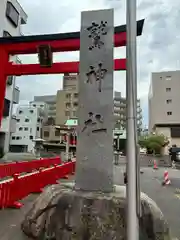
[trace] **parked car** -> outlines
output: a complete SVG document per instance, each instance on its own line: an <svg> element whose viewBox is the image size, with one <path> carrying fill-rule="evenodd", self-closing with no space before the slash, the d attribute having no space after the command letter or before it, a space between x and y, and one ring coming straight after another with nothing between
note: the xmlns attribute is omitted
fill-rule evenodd
<svg viewBox="0 0 180 240"><path fill-rule="evenodd" d="M171 156L171 160L176 162L180 162L180 148L178 147L171 147L169 150L169 155Z"/></svg>

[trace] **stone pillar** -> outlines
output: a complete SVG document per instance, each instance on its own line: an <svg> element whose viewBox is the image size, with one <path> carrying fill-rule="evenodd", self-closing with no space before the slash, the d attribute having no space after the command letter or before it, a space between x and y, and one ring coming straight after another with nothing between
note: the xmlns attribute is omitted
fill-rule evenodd
<svg viewBox="0 0 180 240"><path fill-rule="evenodd" d="M81 30L80 39L81 43L80 48L80 69L79 92L79 104L78 121L79 119L77 146L77 158L75 188L83 190L109 192L113 190L113 34L114 36L113 9L108 10L92 11L82 12L81 19Z"/></svg>

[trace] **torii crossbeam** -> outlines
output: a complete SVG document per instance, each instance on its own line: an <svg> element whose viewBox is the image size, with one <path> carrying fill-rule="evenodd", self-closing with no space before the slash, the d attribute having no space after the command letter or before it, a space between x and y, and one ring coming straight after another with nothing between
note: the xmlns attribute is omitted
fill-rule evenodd
<svg viewBox="0 0 180 240"><path fill-rule="evenodd" d="M80 48L80 32L71 32L69 33L65 33L46 35L38 35L26 36L12 37L0 38L0 61L1 65L0 74L0 127L1 125L1 120L3 116L4 101L5 95L7 75L8 76L34 75L39 74L49 74L72 73L79 73L79 62L69 62L53 63L51 67L41 67L40 64L16 64L9 61L9 55L28 54L37 54L39 46L48 45L51 47L52 52L61 52L78 51ZM126 25L124 25L115 27L114 32L114 47L119 47L126 46ZM114 59L114 71L126 70L126 59ZM144 19L137 22L137 36L141 36L144 23Z"/></svg>

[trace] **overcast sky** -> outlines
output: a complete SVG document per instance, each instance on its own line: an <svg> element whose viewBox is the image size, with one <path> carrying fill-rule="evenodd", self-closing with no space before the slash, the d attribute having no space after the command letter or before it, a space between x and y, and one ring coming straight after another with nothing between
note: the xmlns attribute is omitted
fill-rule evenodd
<svg viewBox="0 0 180 240"><path fill-rule="evenodd" d="M167 70L176 70L180 68L180 10L180 0L138 0L137 5L137 21L145 17L145 23L142 36L138 38L137 44L138 60L138 95L141 99L143 111L144 123L147 124L148 115L147 100L149 84L151 77L151 72ZM24 35L54 33L58 33L76 31L80 31L80 12L84 10L92 10L114 8L115 25L126 24L126 17L125 0L55 0L51 1L47 0L38 0L34 1L26 0L18 0L28 15L28 23L22 28ZM34 95L56 94L56 91L62 87L62 75L47 75L45 76L29 76L18 78L17 84L20 86L21 92L21 100L26 101L32 100ZM116 72L114 75L114 89L121 92L125 97L125 72ZM62 53L56 56L56 61L78 60L79 56L79 53L70 53L66 54ZM37 56L31 56L27 57L23 56L23 63L33 63L37 62ZM125 48L122 48L115 51L114 57L125 57Z"/></svg>

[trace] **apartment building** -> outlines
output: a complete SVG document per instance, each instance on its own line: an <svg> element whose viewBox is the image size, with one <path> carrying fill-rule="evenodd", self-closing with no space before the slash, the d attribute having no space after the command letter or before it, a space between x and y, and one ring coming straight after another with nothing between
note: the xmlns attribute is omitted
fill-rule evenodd
<svg viewBox="0 0 180 240"><path fill-rule="evenodd" d="M160 72L152 73L151 81L149 89L149 94L148 98L149 102L149 129L151 132L155 132L163 134L169 138L170 145L176 144L176 145L180 146L180 112L179 107L180 99L180 95L179 91L180 87L180 71L169 71L165 72Z"/></svg>
<svg viewBox="0 0 180 240"><path fill-rule="evenodd" d="M122 129L126 129L126 98L122 97L121 92L114 91L114 114L115 128ZM142 111L140 103L140 99L138 99L137 102L137 121L138 129L141 133L142 125Z"/></svg>
<svg viewBox="0 0 180 240"><path fill-rule="evenodd" d="M63 76L63 89L58 91L57 93L56 110L56 125L64 125L65 123L68 119L77 119L78 101L78 86L79 76L76 74L67 74Z"/></svg>
<svg viewBox="0 0 180 240"><path fill-rule="evenodd" d="M16 127L16 120L14 116L12 116L13 108L13 104L18 104L19 102L19 97L20 91L18 87L16 85L15 77L13 76L9 76L7 80L6 90L4 102L4 109L2 123L0 130L0 149L4 150L4 152L8 152L9 150L9 145L11 137L11 134L15 131ZM27 15L17 0L1 0L0 3L0 37L6 37L17 36L21 35L21 26L27 22ZM20 62L17 57L10 57L10 61L17 62L15 63L20 63Z"/></svg>
<svg viewBox="0 0 180 240"><path fill-rule="evenodd" d="M45 103L41 102L32 102L28 105L22 105L17 108L17 112L16 116L17 122L16 127L16 131L12 134L10 142L10 151L13 152L34 152L34 148L35 144L34 140L38 138L42 138L43 134L42 133L42 128L43 124L47 119L47 106Z"/></svg>
<svg viewBox="0 0 180 240"><path fill-rule="evenodd" d="M53 125L55 124L56 114L56 97L57 99L56 95L45 95L43 96L34 96L34 102L43 102L47 104L48 106L47 112L48 116L48 120L47 124L49 125Z"/></svg>
<svg viewBox="0 0 180 240"><path fill-rule="evenodd" d="M51 119L44 124L43 129L43 138L46 142L46 144L60 144L58 143L64 144L66 140L66 136L67 134L68 128L65 124L68 119L77 119L78 97L78 75L76 74L64 74L63 79L62 90L58 90L57 95L53 98L57 100L56 101L53 105L54 108L56 105L55 114L52 116L56 115L54 124L50 121ZM76 141L76 133L72 132L74 133L70 133L70 142L73 143ZM45 97L41 99L45 100L48 104L50 107L50 104ZM40 99L40 98L39 97L35 97L35 99Z"/></svg>

